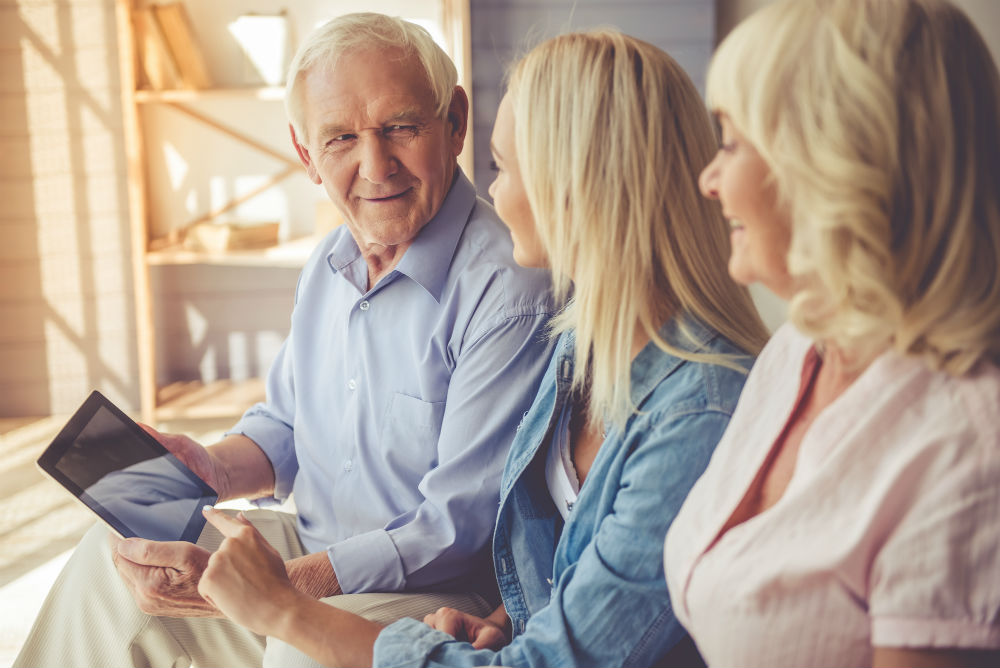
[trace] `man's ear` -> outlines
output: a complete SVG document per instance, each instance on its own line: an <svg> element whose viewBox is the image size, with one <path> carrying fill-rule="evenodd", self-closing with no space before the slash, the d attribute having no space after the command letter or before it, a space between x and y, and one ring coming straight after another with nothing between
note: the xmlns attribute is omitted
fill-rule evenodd
<svg viewBox="0 0 1000 668"><path fill-rule="evenodd" d="M318 185L323 182L316 168L307 148L299 142L293 125L289 123L289 129L292 141L298 156L304 166L311 181Z"/></svg>
<svg viewBox="0 0 1000 668"><path fill-rule="evenodd" d="M461 86L456 86L447 113L447 120L449 125L452 145L454 155L457 156L461 153L468 127L469 101L467 94Z"/></svg>

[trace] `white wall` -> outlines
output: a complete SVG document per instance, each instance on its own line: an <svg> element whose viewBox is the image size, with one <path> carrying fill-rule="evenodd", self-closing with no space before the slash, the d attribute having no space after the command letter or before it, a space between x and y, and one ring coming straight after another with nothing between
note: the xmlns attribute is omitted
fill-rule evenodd
<svg viewBox="0 0 1000 668"><path fill-rule="evenodd" d="M983 35L993 54L995 60L1000 64L1000 0L950 0L967 14ZM774 0L717 0L717 32L719 39L723 38L738 22L757 9L771 3Z"/></svg>
<svg viewBox="0 0 1000 668"><path fill-rule="evenodd" d="M71 412L93 387L128 406L137 402L135 331L125 181L125 171L113 0L0 0L0 253L0 416L29 416Z"/></svg>
<svg viewBox="0 0 1000 668"><path fill-rule="evenodd" d="M502 92L505 69L521 55L542 40L570 29L583 29L600 26L613 26L667 50L685 70L699 88L703 87L706 67L713 45L716 20L713 2L706 0L536 0L470 0L472 41L473 127L475 134L475 179L478 190L484 197L494 174L489 169L489 139Z"/></svg>

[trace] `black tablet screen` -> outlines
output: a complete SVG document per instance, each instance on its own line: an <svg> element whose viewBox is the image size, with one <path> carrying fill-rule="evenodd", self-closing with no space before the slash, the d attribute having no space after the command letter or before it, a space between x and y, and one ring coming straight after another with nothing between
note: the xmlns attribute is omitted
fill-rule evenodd
<svg viewBox="0 0 1000 668"><path fill-rule="evenodd" d="M179 540L196 541L204 525L201 508L216 501L215 491L102 396L94 392L39 460L39 465L124 536L135 536L155 540Z"/></svg>

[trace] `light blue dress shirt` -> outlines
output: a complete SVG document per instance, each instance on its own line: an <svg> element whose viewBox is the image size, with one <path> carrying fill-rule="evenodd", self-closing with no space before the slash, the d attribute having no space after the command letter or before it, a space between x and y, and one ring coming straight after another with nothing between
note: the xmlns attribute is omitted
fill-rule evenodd
<svg viewBox="0 0 1000 668"><path fill-rule="evenodd" d="M337 228L320 243L300 275L289 335L268 374L266 402L251 408L231 431L251 438L267 454L275 470L275 498L282 499L294 492L300 538L309 552L326 551L344 592L394 591L433 586L470 574L492 535L503 463L517 427L546 368L553 345L544 329L555 309L548 272L516 266L508 230L460 172L438 213L421 231L395 269L366 292L367 266L347 228Z"/></svg>
<svg viewBox="0 0 1000 668"><path fill-rule="evenodd" d="M728 423L745 380L745 374L719 365L685 361L649 344L636 357L631 366L631 399L638 408L622 429L609 429L565 523L547 488L544 471L553 431L570 407L574 338L563 334L538 394L516 437L504 471L493 549L498 583L515 634L511 643L499 651L480 650L408 617L382 630L374 646L374 666L653 666L686 635L671 609L663 571L663 537L696 479L703 472ZM748 368L752 360L724 338L690 320L687 325L698 343L686 342L672 320L660 333L682 349L731 355Z"/></svg>

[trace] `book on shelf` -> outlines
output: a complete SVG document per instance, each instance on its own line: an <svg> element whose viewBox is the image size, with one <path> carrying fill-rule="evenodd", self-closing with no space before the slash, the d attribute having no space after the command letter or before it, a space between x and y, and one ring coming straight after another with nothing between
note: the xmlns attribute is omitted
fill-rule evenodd
<svg viewBox="0 0 1000 668"><path fill-rule="evenodd" d="M232 223L204 222L196 224L185 230L183 245L184 250L196 252L220 252L236 250L251 250L271 247L278 243L279 222L251 223Z"/></svg>
<svg viewBox="0 0 1000 668"><path fill-rule="evenodd" d="M179 87L182 80L159 23L149 8L144 7L136 9L135 18L135 26L137 49L145 82L154 90L173 89Z"/></svg>
<svg viewBox="0 0 1000 668"><path fill-rule="evenodd" d="M198 89L207 88L212 85L211 80L202 51L195 37L194 31L183 3L175 1L151 5L151 9L156 17L181 76L182 87Z"/></svg>
<svg viewBox="0 0 1000 668"><path fill-rule="evenodd" d="M211 87L212 83L203 53L196 39L192 25L183 3L175 1L147 5L136 10L136 29L144 73L151 87L158 90L178 88L203 89Z"/></svg>

